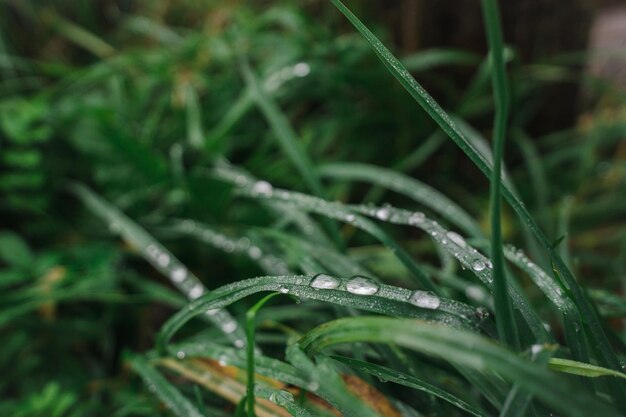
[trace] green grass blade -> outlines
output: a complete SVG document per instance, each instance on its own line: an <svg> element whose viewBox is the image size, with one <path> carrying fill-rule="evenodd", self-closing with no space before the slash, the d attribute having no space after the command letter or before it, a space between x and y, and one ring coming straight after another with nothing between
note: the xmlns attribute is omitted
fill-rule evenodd
<svg viewBox="0 0 626 417"><path fill-rule="evenodd" d="M591 395L577 385L533 363L523 359L510 351L476 334L445 326L423 323L413 320L387 318L383 317L359 317L341 319L326 323L312 330L299 342L306 353L312 356L323 350L338 344L358 342L368 342L391 343L445 360L457 365L467 366L479 372L495 372L510 382L515 383L564 415L574 417L609 416L616 417L620 414L610 405Z"/></svg>
<svg viewBox="0 0 626 417"><path fill-rule="evenodd" d="M366 296L350 291L350 283L355 279L361 280L362 277L346 279L337 277L327 276L333 285L329 287L319 287L314 284L315 277L297 275L295 276L268 276L239 281L222 287L193 302L170 318L162 327L158 339L159 348L164 352L168 342L181 327L194 317L220 309L252 294L269 291L290 294L298 297L330 303L386 315L417 318L424 320L440 321L464 328L477 328L486 317L472 307L457 301L440 297L421 291L413 291L403 288L368 281L368 286L374 292Z"/></svg>
<svg viewBox="0 0 626 417"><path fill-rule="evenodd" d="M461 399L427 382L408 374L382 366L352 358L335 355L331 358L358 370L372 375L384 381L389 381L425 392L441 399L477 417L486 417L489 415Z"/></svg>
<svg viewBox="0 0 626 417"><path fill-rule="evenodd" d="M386 189L392 190L407 196L433 210L471 236L476 237L484 237L480 227L465 210L437 190L415 179L392 170L367 164L353 163L336 163L332 164L326 164L320 167L320 175L335 179L341 179L360 180L370 182Z"/></svg>
<svg viewBox="0 0 626 417"><path fill-rule="evenodd" d="M170 252L140 226L115 207L84 186L76 185L73 190L89 208L106 222L111 230L119 234L128 242L134 246L147 261L170 280L172 284L180 290L190 300L198 298L209 291L199 279L190 271ZM243 347L245 343L244 333L234 318L225 310L219 310L206 317L223 331L226 336L238 347Z"/></svg>
<svg viewBox="0 0 626 417"><path fill-rule="evenodd" d="M495 106L495 116L493 139L493 168L491 176L490 191L491 256L493 264L493 292L497 326L500 339L510 346L519 348L519 341L512 309L507 289L507 279L504 264L504 259L502 247L501 212L501 182L502 162L504 151L504 144L510 107L503 51L503 44L500 23L499 11L495 0L482 0L482 7L491 57L493 86Z"/></svg>
<svg viewBox="0 0 626 417"><path fill-rule="evenodd" d="M132 367L141 377L145 383L176 416L181 417L204 417L202 413L170 383L153 367L143 358L138 355L132 355L129 360Z"/></svg>

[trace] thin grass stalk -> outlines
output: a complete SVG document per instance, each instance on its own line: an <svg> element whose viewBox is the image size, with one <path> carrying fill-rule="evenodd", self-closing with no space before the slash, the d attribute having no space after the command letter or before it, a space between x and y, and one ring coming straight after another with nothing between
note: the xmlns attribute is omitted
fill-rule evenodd
<svg viewBox="0 0 626 417"><path fill-rule="evenodd" d="M500 340L510 346L519 348L519 341L507 288L502 242L501 217L501 176L505 137L506 133L510 107L510 100L508 90L503 49L504 51L497 0L482 0L482 7L485 23L486 33L490 51L492 70L492 81L495 105L493 141L493 169L491 173L490 200L491 248L491 255L493 266L493 285L494 303L498 333Z"/></svg>

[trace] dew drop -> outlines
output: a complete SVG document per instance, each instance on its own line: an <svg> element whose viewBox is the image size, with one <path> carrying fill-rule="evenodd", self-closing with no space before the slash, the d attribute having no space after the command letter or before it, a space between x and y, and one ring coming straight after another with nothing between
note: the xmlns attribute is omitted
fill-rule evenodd
<svg viewBox="0 0 626 417"><path fill-rule="evenodd" d="M479 272L485 269L486 265L485 264L482 260L478 259L472 262L472 269L475 271Z"/></svg>
<svg viewBox="0 0 626 417"><path fill-rule="evenodd" d="M346 222L351 223L355 221L355 216L352 214L348 214L345 218Z"/></svg>
<svg viewBox="0 0 626 417"><path fill-rule="evenodd" d="M189 292L189 297L192 299L196 299L203 295L204 291L204 289L202 285L201 284L197 284L193 286Z"/></svg>
<svg viewBox="0 0 626 417"><path fill-rule="evenodd" d="M283 405L287 403L295 401L294 400L294 398L292 394L286 391L281 390L277 390L279 391L272 392L268 398L270 401L278 405Z"/></svg>
<svg viewBox="0 0 626 417"><path fill-rule="evenodd" d="M336 289L339 285L339 280L329 275L325 274L317 274L313 279L310 284L311 287L315 289Z"/></svg>
<svg viewBox="0 0 626 417"><path fill-rule="evenodd" d="M118 234L121 232L121 226L116 222L111 222L109 225L109 229L111 233Z"/></svg>
<svg viewBox="0 0 626 417"><path fill-rule="evenodd" d="M317 382L310 382L307 386L307 390L310 391L314 392L318 390L320 386L319 385Z"/></svg>
<svg viewBox="0 0 626 417"><path fill-rule="evenodd" d="M245 343L243 339L238 339L234 341L234 343L235 347L240 349L244 347L245 345Z"/></svg>
<svg viewBox="0 0 626 417"><path fill-rule="evenodd" d="M248 179L243 175L238 175L235 179L236 184L239 186L244 186L248 183Z"/></svg>
<svg viewBox="0 0 626 417"><path fill-rule="evenodd" d="M456 244L461 247L466 247L466 243L463 237L457 233L452 231L448 231L446 235L450 240Z"/></svg>
<svg viewBox="0 0 626 417"><path fill-rule="evenodd" d="M362 295L372 295L377 293L379 289L379 285L371 279L364 277L358 276L353 278L346 284L346 288L348 292L355 294Z"/></svg>
<svg viewBox="0 0 626 417"><path fill-rule="evenodd" d="M543 345L539 344L533 344L531 347L531 352L533 356L539 354L543 349Z"/></svg>
<svg viewBox="0 0 626 417"><path fill-rule="evenodd" d="M256 246L253 246L248 249L248 255L253 259L258 259L262 256L262 252L260 248Z"/></svg>
<svg viewBox="0 0 626 417"><path fill-rule="evenodd" d="M184 351L178 351L176 354L177 358L180 359L184 359L186 355Z"/></svg>
<svg viewBox="0 0 626 417"><path fill-rule="evenodd" d="M278 291L281 293L285 294L289 293L289 289L285 287L280 287Z"/></svg>
<svg viewBox="0 0 626 417"><path fill-rule="evenodd" d="M296 64L293 68L293 74L297 77L303 77L307 76L310 72L310 67L308 63L304 62L301 62Z"/></svg>
<svg viewBox="0 0 626 417"><path fill-rule="evenodd" d="M272 185L269 182L265 181L258 181L253 185L252 189L252 193L255 195L264 196L268 197L272 195L273 189Z"/></svg>
<svg viewBox="0 0 626 417"><path fill-rule="evenodd" d="M223 332L228 333L226 334L233 333L237 328L237 322L233 320L229 320L225 322L224 322L221 327Z"/></svg>
<svg viewBox="0 0 626 417"><path fill-rule="evenodd" d="M420 212L415 212L409 217L408 222L409 224L414 226L420 224L424 221L425 217L424 213Z"/></svg>
<svg viewBox="0 0 626 417"><path fill-rule="evenodd" d="M488 259L485 263L485 264L488 269L492 269L493 267L493 265L491 261L489 260Z"/></svg>
<svg viewBox="0 0 626 417"><path fill-rule="evenodd" d="M170 261L170 258L168 254L159 251L156 255L156 261L159 266L163 267L167 267Z"/></svg>
<svg viewBox="0 0 626 417"><path fill-rule="evenodd" d="M487 297L487 295L483 289L483 288L477 285L469 285L465 290L465 294L467 297L476 301L484 301Z"/></svg>
<svg viewBox="0 0 626 417"><path fill-rule="evenodd" d="M379 208L376 212L376 216L379 220L383 220L384 221L389 219L390 213L388 208L384 207L383 208Z"/></svg>
<svg viewBox="0 0 626 417"><path fill-rule="evenodd" d="M440 305L440 301L439 297L431 293L424 291L417 290L410 296L409 301L412 304L421 308L430 309L437 309Z"/></svg>
<svg viewBox="0 0 626 417"><path fill-rule="evenodd" d="M173 268L170 275L172 280L175 282L179 283L183 281L184 281L187 276L187 269L181 266L176 266L178 267Z"/></svg>

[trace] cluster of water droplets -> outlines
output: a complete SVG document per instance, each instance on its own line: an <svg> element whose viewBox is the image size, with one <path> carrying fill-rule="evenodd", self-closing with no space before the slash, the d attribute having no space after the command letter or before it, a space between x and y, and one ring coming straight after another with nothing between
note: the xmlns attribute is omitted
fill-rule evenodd
<svg viewBox="0 0 626 417"><path fill-rule="evenodd" d="M205 225L202 225L190 220L183 220L178 227L178 230L193 236L202 241L211 245L216 248L225 252L246 256L256 263L266 272L273 275L286 275L290 273L288 265L281 259L270 253L265 253L259 246L252 244L251 240L247 237L233 238L218 232Z"/></svg>
<svg viewBox="0 0 626 417"><path fill-rule="evenodd" d="M380 292L381 287L378 283L368 277L360 276L355 276L345 280L323 273L313 277L310 284L311 287L317 290L344 290L350 293L358 295L369 296L375 295ZM438 309L441 303L440 298L431 292L417 290L411 293L407 293L408 290L398 289L402 291L399 298L402 300L421 308L428 309ZM387 292L393 287L387 286Z"/></svg>
<svg viewBox="0 0 626 417"><path fill-rule="evenodd" d="M512 245L505 245L504 252L505 257L529 275L529 276L550 301L561 310L572 310L574 307L571 301L565 296L564 292L554 280L540 267L529 259L521 249L516 248Z"/></svg>
<svg viewBox="0 0 626 417"><path fill-rule="evenodd" d="M158 269L169 277L174 286L178 288L188 299L193 300L197 299L208 292L206 288L198 278L193 274L182 264L162 247L156 243L152 243L147 246L145 251L147 259ZM207 311L206 316L226 334L227 334L237 347L245 347L245 340L241 330L235 334L238 329L238 323L227 310L219 309Z"/></svg>
<svg viewBox="0 0 626 417"><path fill-rule="evenodd" d="M388 205L380 207L360 205L352 207L362 214L392 223L410 225L424 230L434 240L461 263L463 267L470 269L486 283L492 283L492 263L488 258L470 246L462 236L456 232L447 230L438 223L426 217L424 213L395 208Z"/></svg>

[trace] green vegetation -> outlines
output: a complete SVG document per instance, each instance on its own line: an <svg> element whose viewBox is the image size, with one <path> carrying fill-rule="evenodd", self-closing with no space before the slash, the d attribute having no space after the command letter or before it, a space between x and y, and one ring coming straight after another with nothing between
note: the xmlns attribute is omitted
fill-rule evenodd
<svg viewBox="0 0 626 417"><path fill-rule="evenodd" d="M626 166L623 139L626 135L626 101L602 81L582 72L584 54L525 64L514 48L505 47L496 0L482 0L485 55L445 48L420 51L406 56L392 51L390 37L360 3L331 0L311 7L288 1L261 8L219 1L144 4L135 10L111 9L107 28L97 24L100 10L90 1L70 13L64 2L46 8L29 1L0 4L0 211L0 415L25 417L128 416L346 416L611 417L626 411L626 296ZM543 108L561 103L546 101L544 91L556 83L582 83L591 99L582 114L565 130L546 133L532 123ZM33 28L32 39L18 41L13 34L24 21Z"/></svg>

